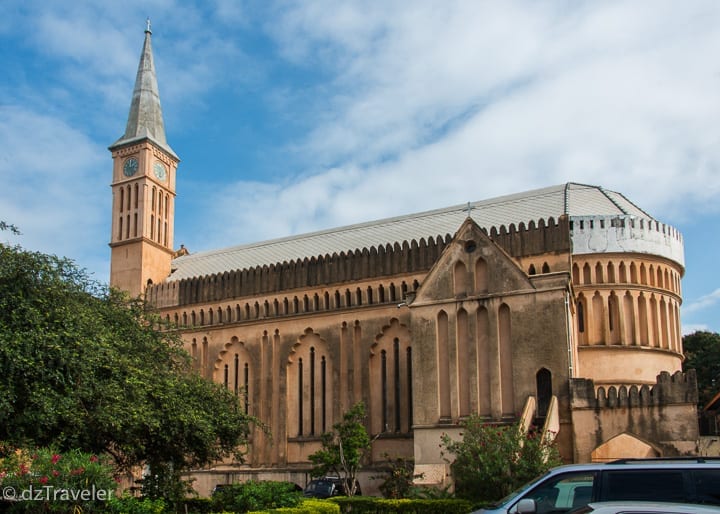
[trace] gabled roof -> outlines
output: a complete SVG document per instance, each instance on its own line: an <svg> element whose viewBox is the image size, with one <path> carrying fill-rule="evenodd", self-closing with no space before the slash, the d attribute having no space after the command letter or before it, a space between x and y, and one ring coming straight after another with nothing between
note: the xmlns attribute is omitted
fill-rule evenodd
<svg viewBox="0 0 720 514"><path fill-rule="evenodd" d="M455 234L468 215L480 226L487 229L539 220L553 217L556 221L561 215L576 216L601 216L632 215L647 219L653 218L619 193L608 191L598 186L569 183L561 185L439 209L272 240L182 256L175 259L172 264L173 272L167 280L172 281L306 258L416 240Z"/></svg>
<svg viewBox="0 0 720 514"><path fill-rule="evenodd" d="M178 157L167 144L155 70L151 42L151 31L148 19L148 26L145 32L145 39L138 67L134 89L125 132L123 136L110 146L111 151L117 147L134 143L148 138L176 158Z"/></svg>

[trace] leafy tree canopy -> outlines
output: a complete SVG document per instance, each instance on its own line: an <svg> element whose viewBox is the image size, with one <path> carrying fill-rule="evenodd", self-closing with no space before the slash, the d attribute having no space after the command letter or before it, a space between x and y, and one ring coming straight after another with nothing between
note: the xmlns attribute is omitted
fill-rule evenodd
<svg viewBox="0 0 720 514"><path fill-rule="evenodd" d="M236 396L192 372L189 359L178 336L168 331L155 330L158 320L141 301L130 299L93 281L70 260L0 244L0 439L16 445L53 446L61 450L78 449L93 453L107 452L113 456L119 467L124 468L140 463L170 463L176 469L200 465L229 454L246 441L250 422Z"/></svg>
<svg viewBox="0 0 720 514"><path fill-rule="evenodd" d="M697 331L683 337L683 347L685 358L683 365L683 371L695 368L697 375L699 402L700 406L707 404L720 390L720 334L707 331Z"/></svg>
<svg viewBox="0 0 720 514"><path fill-rule="evenodd" d="M345 489L348 496L352 496L356 493L357 474L361 467L363 455L370 449L371 441L364 424L365 414L365 408L363 402L358 402L347 412L343 416L343 420L333 425L333 431L321 434L322 448L308 457L314 466L311 474L316 477L327 475L337 476L345 481Z"/></svg>

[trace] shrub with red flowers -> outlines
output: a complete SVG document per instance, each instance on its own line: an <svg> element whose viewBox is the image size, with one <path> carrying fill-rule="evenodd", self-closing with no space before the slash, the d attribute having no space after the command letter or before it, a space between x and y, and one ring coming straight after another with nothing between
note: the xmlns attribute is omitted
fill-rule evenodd
<svg viewBox="0 0 720 514"><path fill-rule="evenodd" d="M49 448L29 449L0 447L0 482L3 492L4 500L8 501L10 512L32 513L37 512L72 512L80 508L84 514L105 511L105 502L113 495L117 485L113 477L113 468L104 462L102 458L75 450L61 453Z"/></svg>
<svg viewBox="0 0 720 514"><path fill-rule="evenodd" d="M502 498L522 485L555 466L562 463L556 445L532 430L528 434L521 430L518 424L506 425L490 424L480 416L474 415L467 418L462 425L462 440L456 441L445 434L442 439L443 451L455 457L448 460L455 485L456 496L473 501L494 501Z"/></svg>

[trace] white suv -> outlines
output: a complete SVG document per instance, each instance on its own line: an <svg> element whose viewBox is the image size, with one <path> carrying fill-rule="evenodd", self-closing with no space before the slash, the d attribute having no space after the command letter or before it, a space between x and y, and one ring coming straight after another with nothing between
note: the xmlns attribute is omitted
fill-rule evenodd
<svg viewBox="0 0 720 514"><path fill-rule="evenodd" d="M558 514L582 507L593 501L615 501L619 500L667 502L720 505L720 458L682 457L659 459L625 459L604 463L578 464L557 467L499 501L495 506L475 512L485 514Z"/></svg>

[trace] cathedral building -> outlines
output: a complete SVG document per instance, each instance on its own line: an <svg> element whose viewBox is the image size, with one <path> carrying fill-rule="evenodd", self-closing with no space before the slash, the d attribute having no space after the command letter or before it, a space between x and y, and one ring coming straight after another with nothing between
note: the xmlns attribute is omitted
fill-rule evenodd
<svg viewBox="0 0 720 514"><path fill-rule="evenodd" d="M555 438L566 462L582 462L623 457L680 455L695 452L698 437L695 375L681 373L682 353L679 310L684 263L682 234L656 219L620 193L592 185L569 183L430 211L199 253L174 249L174 205L179 158L166 142L148 27L124 135L110 147L113 161L112 194L111 285L146 298L169 324L178 326L198 373L240 394L247 412L259 418L270 431L252 433L246 464L223 462L197 473L199 490L206 493L214 484L256 478L287 479L303 485L310 466L308 456L320 448L320 437L357 401L365 402L368 430L374 441L368 466L382 462L385 454L412 458L425 483L446 484L448 468L439 448L441 434L459 435L462 419L476 413L491 423L534 422ZM362 490L374 489L365 475Z"/></svg>

